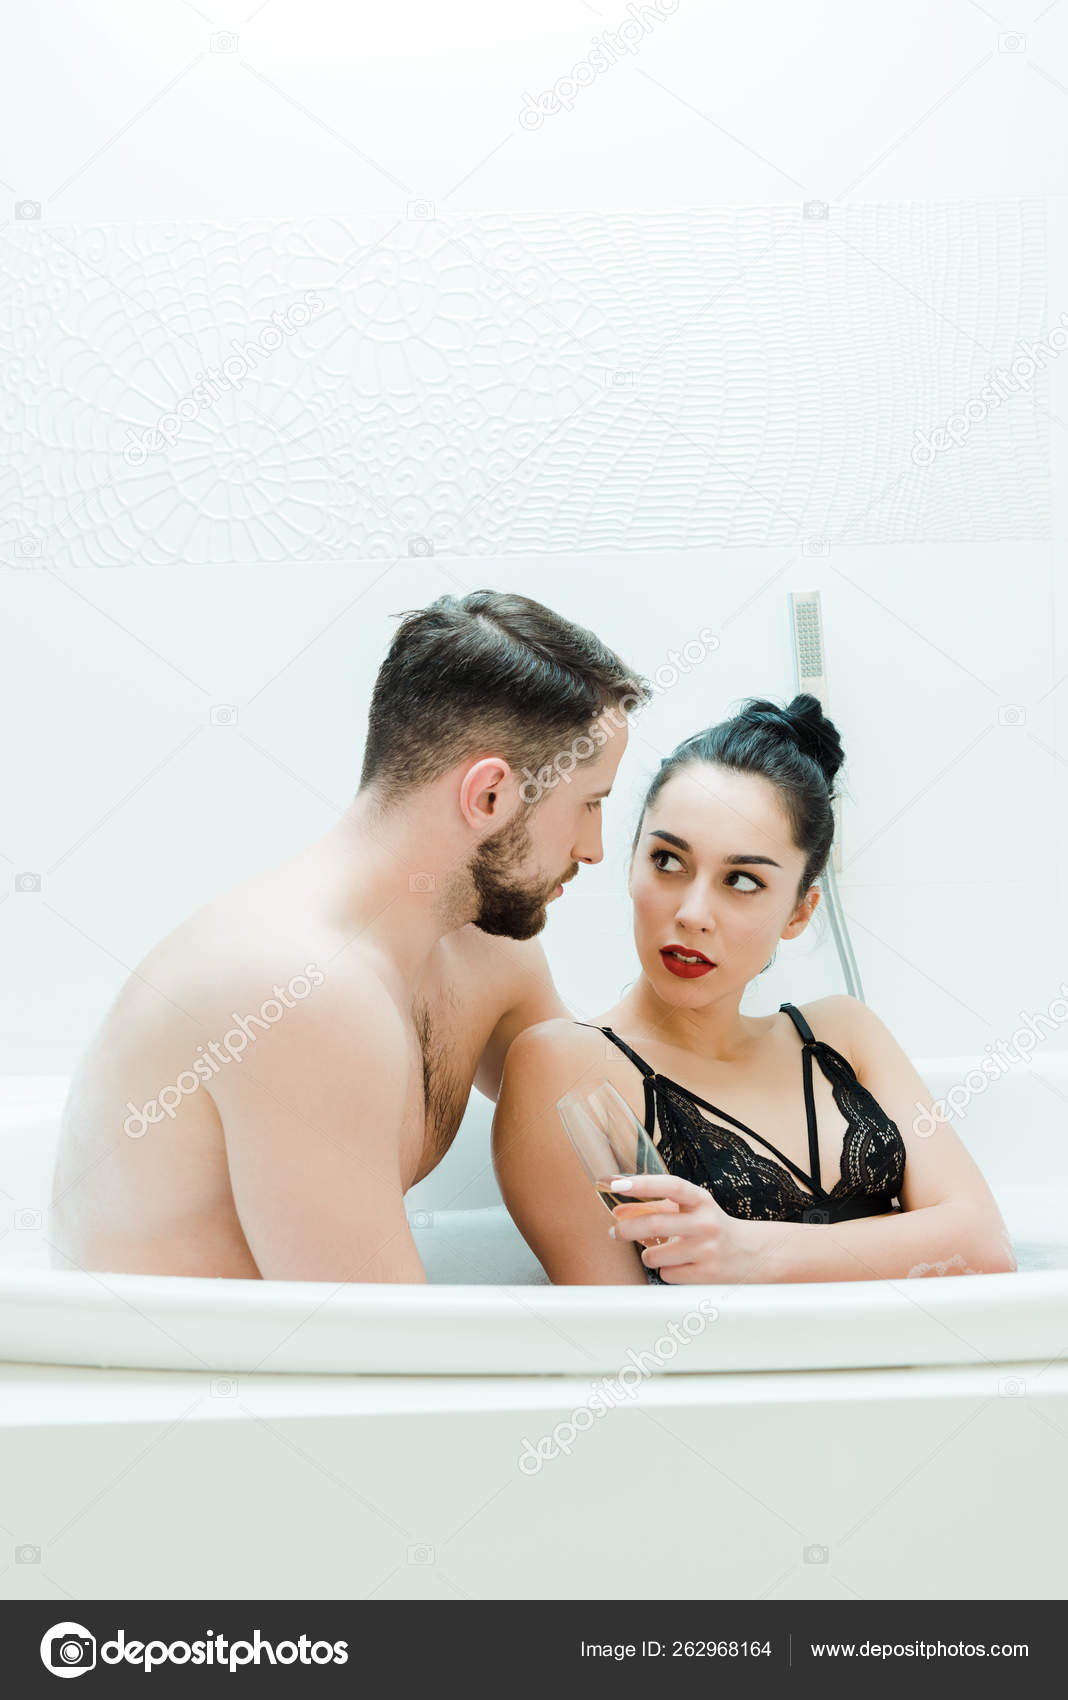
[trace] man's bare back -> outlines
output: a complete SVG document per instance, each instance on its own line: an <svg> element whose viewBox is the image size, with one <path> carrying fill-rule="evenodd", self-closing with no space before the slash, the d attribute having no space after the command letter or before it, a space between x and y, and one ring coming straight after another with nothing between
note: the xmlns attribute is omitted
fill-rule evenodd
<svg viewBox="0 0 1068 1700"><path fill-rule="evenodd" d="M539 942L489 936L467 923L437 939L414 975L397 971L389 915L352 899L352 849L334 831L308 850L214 899L183 922L150 952L123 987L72 1083L59 1144L51 1229L54 1266L129 1272L235 1277L424 1281L404 1212L402 1195L440 1162L456 1134L473 1084L495 1099L507 1044L524 1025L567 1013L555 992Z"/></svg>

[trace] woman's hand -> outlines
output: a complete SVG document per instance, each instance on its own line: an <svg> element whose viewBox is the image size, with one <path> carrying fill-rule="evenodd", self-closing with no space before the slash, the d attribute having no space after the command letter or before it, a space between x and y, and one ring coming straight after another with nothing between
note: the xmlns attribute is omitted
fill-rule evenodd
<svg viewBox="0 0 1068 1700"><path fill-rule="evenodd" d="M640 1254L645 1267L657 1269L666 1283L758 1282L768 1277L760 1272L776 1223L740 1219L725 1213L708 1191L680 1177L650 1174L612 1178L611 1191L632 1193L635 1201L616 1205L612 1212L616 1225L608 1233L618 1240L630 1240L646 1247ZM666 1201L652 1214L648 1200Z"/></svg>

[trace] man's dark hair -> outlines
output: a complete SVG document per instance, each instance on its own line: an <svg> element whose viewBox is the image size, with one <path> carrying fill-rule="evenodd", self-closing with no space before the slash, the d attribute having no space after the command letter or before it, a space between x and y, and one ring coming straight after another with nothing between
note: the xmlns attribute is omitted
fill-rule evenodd
<svg viewBox="0 0 1068 1700"><path fill-rule="evenodd" d="M376 680L371 701L360 788L373 784L386 808L436 779L466 757L483 751L500 755L516 770L537 773L590 727L606 708L617 707L626 713L652 696L648 684L591 632L525 596L482 589L459 597L444 595L424 609L405 612Z"/></svg>

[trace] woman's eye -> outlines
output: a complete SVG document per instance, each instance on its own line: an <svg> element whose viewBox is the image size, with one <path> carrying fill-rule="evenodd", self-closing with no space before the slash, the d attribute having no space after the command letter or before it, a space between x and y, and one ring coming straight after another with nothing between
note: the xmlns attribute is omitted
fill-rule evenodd
<svg viewBox="0 0 1068 1700"><path fill-rule="evenodd" d="M735 870L727 876L727 882L744 879L751 883L745 887L733 886L732 889L743 891L750 894L756 891L766 889L765 884L743 870ZM659 871L666 872L671 871L663 865L660 859L665 857L682 865L680 858L673 853L665 849L658 849L651 852L651 860Z"/></svg>

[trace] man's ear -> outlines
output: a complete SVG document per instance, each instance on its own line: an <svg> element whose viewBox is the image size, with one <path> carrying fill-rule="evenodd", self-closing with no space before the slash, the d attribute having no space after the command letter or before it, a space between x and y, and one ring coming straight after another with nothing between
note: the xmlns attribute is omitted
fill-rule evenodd
<svg viewBox="0 0 1068 1700"><path fill-rule="evenodd" d="M486 757L473 764L462 776L458 796L460 810L467 824L479 830L492 822L499 822L503 808L502 788L513 773L510 764L501 757Z"/></svg>

